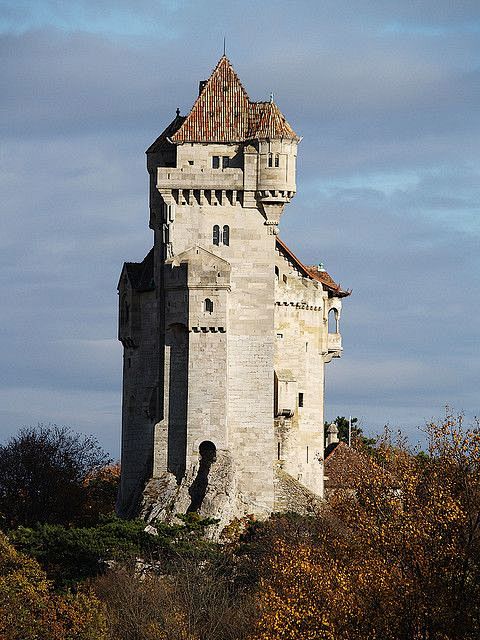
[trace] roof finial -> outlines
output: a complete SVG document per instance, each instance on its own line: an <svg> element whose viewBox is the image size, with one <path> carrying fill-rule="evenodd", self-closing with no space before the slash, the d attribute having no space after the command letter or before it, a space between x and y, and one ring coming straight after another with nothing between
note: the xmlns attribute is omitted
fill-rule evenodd
<svg viewBox="0 0 480 640"><path fill-rule="evenodd" d="M274 101L274 94L272 91L270 94L270 103L273 103Z"/></svg>
<svg viewBox="0 0 480 640"><path fill-rule="evenodd" d="M226 56L226 38L224 35L223 42L223 56Z"/></svg>
<svg viewBox="0 0 480 640"><path fill-rule="evenodd" d="M180 110L177 106L176 112L177 118L180 114Z"/></svg>

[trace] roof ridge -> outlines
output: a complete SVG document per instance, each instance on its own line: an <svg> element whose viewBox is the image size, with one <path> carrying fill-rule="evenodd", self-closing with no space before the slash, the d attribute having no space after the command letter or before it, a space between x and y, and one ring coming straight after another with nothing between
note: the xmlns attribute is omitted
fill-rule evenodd
<svg viewBox="0 0 480 640"><path fill-rule="evenodd" d="M324 287L332 292L338 297L345 297L350 295L351 291L347 290L347 291L342 290L340 285L335 282L327 272L325 272L326 277L322 278L318 272L314 273L312 268L305 265L289 248L277 235L276 242L279 247L284 250L297 267L308 277L313 280L320 282Z"/></svg>

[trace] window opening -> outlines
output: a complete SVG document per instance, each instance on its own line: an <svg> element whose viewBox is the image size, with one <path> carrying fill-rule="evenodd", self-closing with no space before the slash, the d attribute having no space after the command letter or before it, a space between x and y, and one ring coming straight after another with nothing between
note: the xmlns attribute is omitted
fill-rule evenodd
<svg viewBox="0 0 480 640"><path fill-rule="evenodd" d="M277 444L277 459L280 460L281 456L281 445L279 441Z"/></svg>
<svg viewBox="0 0 480 640"><path fill-rule="evenodd" d="M273 165L273 154L269 153L268 156L268 167L272 167Z"/></svg>
<svg viewBox="0 0 480 640"><path fill-rule="evenodd" d="M194 161L193 160L189 160L188 163L190 166L194 165Z"/></svg>
<svg viewBox="0 0 480 640"><path fill-rule="evenodd" d="M213 302L211 299L207 298L204 302L204 311L211 314L212 312L213 314Z"/></svg>
<svg viewBox="0 0 480 640"><path fill-rule="evenodd" d="M339 325L338 310L334 308L333 308L329 311L328 318L328 333L338 333L339 331Z"/></svg>
<svg viewBox="0 0 480 640"><path fill-rule="evenodd" d="M278 168L279 166L279 154L275 154L275 167Z"/></svg>
<svg viewBox="0 0 480 640"><path fill-rule="evenodd" d="M309 448L307 445L306 452L306 461L308 465L309 462Z"/></svg>
<svg viewBox="0 0 480 640"><path fill-rule="evenodd" d="M228 225L224 225L223 228L223 235L222 239L223 243L225 246L229 246L229 227Z"/></svg>
<svg viewBox="0 0 480 640"><path fill-rule="evenodd" d="M217 169L220 167L220 156L212 156L212 168Z"/></svg>
<svg viewBox="0 0 480 640"><path fill-rule="evenodd" d="M278 266L275 266L275 275L277 282L279 279L279 270Z"/></svg>
<svg viewBox="0 0 480 640"><path fill-rule="evenodd" d="M214 225L213 228L213 244L217 246L219 246L220 242L220 229L219 225Z"/></svg>
<svg viewBox="0 0 480 640"><path fill-rule="evenodd" d="M227 156L223 156L222 159L222 168L228 168L230 165L230 158Z"/></svg>
<svg viewBox="0 0 480 640"><path fill-rule="evenodd" d="M298 398L298 405L299 407L303 407L304 405L304 395L303 393L299 393Z"/></svg>
<svg viewBox="0 0 480 640"><path fill-rule="evenodd" d="M121 323L124 324L128 323L130 318L130 306L127 300L124 299L121 319Z"/></svg>
<svg viewBox="0 0 480 640"><path fill-rule="evenodd" d="M286 285L287 283L287 276L285 275L283 275L283 281Z"/></svg>

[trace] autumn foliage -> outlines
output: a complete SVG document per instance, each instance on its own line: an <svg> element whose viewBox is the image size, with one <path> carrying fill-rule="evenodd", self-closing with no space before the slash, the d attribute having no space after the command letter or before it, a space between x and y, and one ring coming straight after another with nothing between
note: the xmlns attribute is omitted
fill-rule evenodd
<svg viewBox="0 0 480 640"><path fill-rule="evenodd" d="M359 452L363 463L352 477L350 489L336 492L322 514L307 526L300 528L287 517L275 525L270 543L272 551L263 557L258 597L260 614L252 640L351 640L451 640L480 638L480 434L478 428L464 429L458 418L449 415L442 425L429 425L429 450L427 455L413 455L401 441L394 444L387 439L380 443L374 456Z"/></svg>
<svg viewBox="0 0 480 640"><path fill-rule="evenodd" d="M82 480L91 500L82 502L82 518L87 527L46 524L9 531L10 542L0 536L0 638L7 640L234 640L477 640L480 636L480 431L477 425L466 429L461 418L448 415L444 422L428 426L428 451L419 453L409 450L406 442L385 437L374 447L360 439L348 455L337 457L337 465L344 466L342 477L330 485L330 496L316 515L278 514L263 523L246 518L229 525L220 544L204 540L204 530L210 523L191 513L176 525L157 524L156 537L146 533L142 521L126 522L100 516L109 510L118 476L117 467L96 470ZM55 578L56 593L46 574Z"/></svg>
<svg viewBox="0 0 480 640"><path fill-rule="evenodd" d="M9 544L4 536L0 534L0 639L9 640L106 640L106 626L101 603L91 591L80 591L74 595L70 593L58 594L53 592L51 583L47 580L44 573L37 562L20 554Z"/></svg>

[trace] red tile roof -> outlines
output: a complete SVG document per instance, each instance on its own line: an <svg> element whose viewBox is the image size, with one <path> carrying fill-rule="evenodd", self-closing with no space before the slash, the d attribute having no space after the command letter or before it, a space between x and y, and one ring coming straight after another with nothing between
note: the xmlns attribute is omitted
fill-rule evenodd
<svg viewBox="0 0 480 640"><path fill-rule="evenodd" d="M239 142L259 138L282 138L300 140L274 102L251 102L245 90L227 57L223 55L202 90L185 121L171 138L174 143L193 142Z"/></svg>
<svg viewBox="0 0 480 640"><path fill-rule="evenodd" d="M336 297L345 297L351 295L351 290L342 290L341 286L335 282L327 272L318 270L318 267L310 267L303 264L279 237L276 237L276 243L277 249L285 255L298 269L304 276L318 281L322 284L323 288L327 290Z"/></svg>

